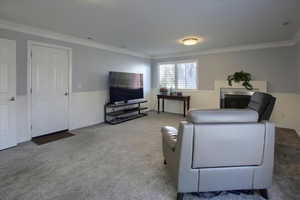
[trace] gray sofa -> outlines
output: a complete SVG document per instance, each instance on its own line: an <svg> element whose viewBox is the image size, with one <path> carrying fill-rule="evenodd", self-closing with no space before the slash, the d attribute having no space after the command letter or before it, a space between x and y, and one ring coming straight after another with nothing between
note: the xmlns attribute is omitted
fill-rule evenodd
<svg viewBox="0 0 300 200"><path fill-rule="evenodd" d="M189 112L187 120L180 123L178 131L175 128L167 126L161 129L163 141L163 154L166 165L176 184L177 194L177 199L183 199L183 193L234 190L249 190L256 189L260 190L269 188L272 182L274 151L274 146L275 128L274 124L267 121L259 121L259 113L252 109L219 109L217 110L194 110Z"/></svg>

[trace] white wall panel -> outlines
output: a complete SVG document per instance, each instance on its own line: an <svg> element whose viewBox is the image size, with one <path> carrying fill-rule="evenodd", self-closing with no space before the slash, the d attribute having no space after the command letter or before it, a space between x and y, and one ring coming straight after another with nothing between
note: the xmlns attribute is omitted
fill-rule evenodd
<svg viewBox="0 0 300 200"><path fill-rule="evenodd" d="M104 122L104 105L107 98L107 91L94 91L92 92L81 92L73 93L72 96L70 118L70 129L76 129ZM277 100L271 120L275 122L277 127L289 128L297 130L300 134L300 120L299 116L300 110L300 94L284 93L273 93ZM183 93L186 95L191 95L191 109L202 109L219 108L219 96L215 91L209 90L199 90L197 91L191 91ZM27 96L17 96L17 135L18 143L28 141L32 138L29 132L27 108ZM172 113L182 113L183 106L181 102L172 101L166 102L165 105L165 111ZM156 95L158 91L153 89L152 93L147 95L149 102L147 106L151 109L157 110Z"/></svg>
<svg viewBox="0 0 300 200"><path fill-rule="evenodd" d="M32 138L31 137L29 130L28 119L28 105L27 96L23 95L21 96L17 96L16 99L16 120L17 128L16 126L17 134L17 142L19 143L23 142L28 141Z"/></svg>
<svg viewBox="0 0 300 200"><path fill-rule="evenodd" d="M73 93L72 96L71 100L70 119L70 130L84 127L102 122L103 122L103 112L104 114L103 106L105 102L107 96L106 91L95 91L91 92L83 92Z"/></svg>

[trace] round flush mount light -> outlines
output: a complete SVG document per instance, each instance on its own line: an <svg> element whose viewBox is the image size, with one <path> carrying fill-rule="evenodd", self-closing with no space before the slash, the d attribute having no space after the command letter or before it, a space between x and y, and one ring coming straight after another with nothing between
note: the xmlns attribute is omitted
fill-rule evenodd
<svg viewBox="0 0 300 200"><path fill-rule="evenodd" d="M287 26L290 25L290 21L284 21L281 25L283 26Z"/></svg>
<svg viewBox="0 0 300 200"><path fill-rule="evenodd" d="M89 36L85 38L89 40L94 40L94 38L90 36Z"/></svg>
<svg viewBox="0 0 300 200"><path fill-rule="evenodd" d="M183 38L179 40L180 43L184 45L189 46L195 45L201 42L203 42L203 38L196 36L189 36L184 38Z"/></svg>

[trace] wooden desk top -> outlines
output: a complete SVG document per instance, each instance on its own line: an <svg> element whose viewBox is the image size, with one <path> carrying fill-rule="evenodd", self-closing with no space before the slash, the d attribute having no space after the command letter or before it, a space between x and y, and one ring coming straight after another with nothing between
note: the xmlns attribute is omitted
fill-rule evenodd
<svg viewBox="0 0 300 200"><path fill-rule="evenodd" d="M173 99L181 100L188 99L191 97L189 96L183 96L169 95L158 94L157 97L158 98Z"/></svg>

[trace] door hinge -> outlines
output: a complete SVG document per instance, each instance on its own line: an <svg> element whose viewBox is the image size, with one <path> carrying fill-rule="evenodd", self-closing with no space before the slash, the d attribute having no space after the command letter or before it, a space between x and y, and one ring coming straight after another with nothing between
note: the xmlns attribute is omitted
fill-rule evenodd
<svg viewBox="0 0 300 200"><path fill-rule="evenodd" d="M32 124L30 127L31 131L32 129Z"/></svg>
<svg viewBox="0 0 300 200"><path fill-rule="evenodd" d="M32 57L32 50L30 53L31 59Z"/></svg>
<svg viewBox="0 0 300 200"><path fill-rule="evenodd" d="M32 95L32 88L30 88L30 92Z"/></svg>

